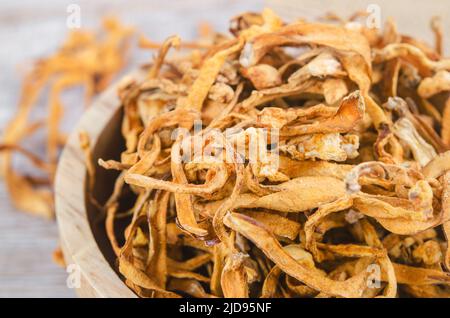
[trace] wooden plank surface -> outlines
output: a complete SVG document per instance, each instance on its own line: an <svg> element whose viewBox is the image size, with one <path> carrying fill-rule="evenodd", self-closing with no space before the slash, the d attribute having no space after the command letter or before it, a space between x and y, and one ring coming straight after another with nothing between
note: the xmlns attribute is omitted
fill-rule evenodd
<svg viewBox="0 0 450 318"><path fill-rule="evenodd" d="M67 16L66 9L69 4L76 3L80 5L83 28L98 25L99 17L107 13L117 14L124 21L135 26L145 34L155 40L161 40L169 35L177 33L184 38L193 38L196 34L196 26L199 21L209 21L216 29L226 31L228 18L244 10L258 11L265 5L263 1L213 0L194 0L146 1L142 0L122 1L98 0L94 1L82 0L78 1L52 0L43 1L31 0L14 1L2 0L0 6L0 134L14 112L20 88L20 80L19 65L54 51L67 33L66 20ZM9 201L3 184L0 182L0 297L74 297L74 291L67 288L65 283L66 272L51 261L51 253L57 245L57 229L55 223L15 211ZM318 16L327 11L334 11L344 16L348 16L355 10L365 10L370 2L380 4L383 19L392 14L399 22L399 29L426 39L432 39L428 26L429 17L440 13L445 19L446 30L450 29L450 11L448 7L448 0L380 0L376 1L354 0L333 1L329 0L266 0L281 14L293 19L296 15ZM150 58L150 53L133 53L133 65L137 65ZM64 121L64 128L70 130L79 114L75 108L73 115ZM65 99L66 103L78 103L81 99L73 94Z"/></svg>

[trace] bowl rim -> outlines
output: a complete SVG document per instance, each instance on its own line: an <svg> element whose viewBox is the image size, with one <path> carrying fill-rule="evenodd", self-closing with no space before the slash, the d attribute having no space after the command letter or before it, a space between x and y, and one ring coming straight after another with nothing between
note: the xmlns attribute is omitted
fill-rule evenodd
<svg viewBox="0 0 450 318"><path fill-rule="evenodd" d="M65 254L66 259L77 265L83 278L98 297L137 297L126 285L112 268L105 258L98 245L92 232L87 213L84 188L87 174L83 152L79 144L78 133L85 130L90 137L91 145L96 145L104 127L105 127L120 108L121 104L117 95L117 89L121 80L119 80L102 93L82 116L71 132L61 155L56 172L55 183L55 210L61 245ZM136 72L128 76L136 76ZM82 291L85 286L81 286Z"/></svg>

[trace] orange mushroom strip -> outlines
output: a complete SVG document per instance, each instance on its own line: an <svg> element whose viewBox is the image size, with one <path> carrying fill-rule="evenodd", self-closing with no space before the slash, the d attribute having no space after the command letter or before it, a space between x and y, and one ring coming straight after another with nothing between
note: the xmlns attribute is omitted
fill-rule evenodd
<svg viewBox="0 0 450 318"><path fill-rule="evenodd" d="M237 213L231 213L226 216L224 220L226 225L235 231L240 233L249 239L255 244L278 266L285 272L291 276L303 282L312 288L320 290L325 293L332 295L346 297L358 297L363 291L366 278L365 273L361 273L343 282L332 280L324 277L316 270L304 266L295 261L292 257L284 251L278 241L261 225L253 219Z"/></svg>

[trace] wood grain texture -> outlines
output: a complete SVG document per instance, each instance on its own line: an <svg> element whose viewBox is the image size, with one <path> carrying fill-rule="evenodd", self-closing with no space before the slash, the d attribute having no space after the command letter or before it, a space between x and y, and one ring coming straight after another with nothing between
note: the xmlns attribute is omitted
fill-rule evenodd
<svg viewBox="0 0 450 318"><path fill-rule="evenodd" d="M66 272L51 261L51 255L58 243L58 234L56 223L17 212L9 203L3 184L0 184L0 191L0 280L0 297L71 297L75 295L74 291L66 287Z"/></svg>

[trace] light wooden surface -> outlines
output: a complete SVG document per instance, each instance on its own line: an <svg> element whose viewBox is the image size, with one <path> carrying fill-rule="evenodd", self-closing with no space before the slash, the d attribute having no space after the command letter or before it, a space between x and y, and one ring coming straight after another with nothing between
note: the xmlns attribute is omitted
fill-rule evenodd
<svg viewBox="0 0 450 318"><path fill-rule="evenodd" d="M57 231L56 224L16 212L9 202L2 183L0 189L0 267L0 297L74 297L74 292L65 286L66 272L51 261L52 250L57 246Z"/></svg>
<svg viewBox="0 0 450 318"><path fill-rule="evenodd" d="M82 27L92 27L98 25L99 17L107 13L114 13L130 24L134 25L152 39L161 40L169 35L177 33L186 38L193 38L196 33L196 26L199 21L209 21L218 30L226 30L228 18L244 10L259 10L264 6L264 1L217 0L172 0L168 1L136 0L122 1L100 0L93 1L51 0L44 1L32 0L1 0L0 8L0 133L14 112L20 86L19 66L25 62L53 52L68 31L66 27L67 5L74 2L81 6ZM66 272L51 261L51 253L57 245L58 235L55 223L17 212L11 205L5 192L4 186L0 181L0 297L75 297L74 291L66 287ZM443 15L447 31L450 30L450 13L448 0L366 0L286 0L284 5L280 5L281 0L265 0L280 13L291 18L298 15L318 16L327 11L335 11L346 17L356 10L364 10L370 2L380 4L383 19L389 16L395 16L401 31L427 39L432 39L427 23L432 15ZM80 113L75 110L64 120L64 127L69 131ZM151 56L148 52L133 54L133 65L137 65ZM79 98L72 95L67 97L66 103L78 104Z"/></svg>

